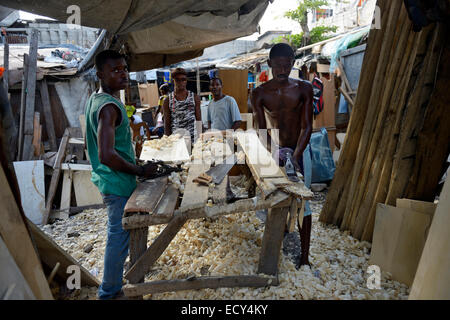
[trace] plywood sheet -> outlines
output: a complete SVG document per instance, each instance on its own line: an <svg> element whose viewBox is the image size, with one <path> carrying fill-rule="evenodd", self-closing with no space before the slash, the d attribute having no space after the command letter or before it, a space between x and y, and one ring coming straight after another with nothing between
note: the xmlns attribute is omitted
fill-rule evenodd
<svg viewBox="0 0 450 320"><path fill-rule="evenodd" d="M91 171L77 171L73 173L73 186L75 191L75 195L77 206L85 206L98 204L102 204L103 202L101 195L97 187L92 183L91 178Z"/></svg>
<svg viewBox="0 0 450 320"><path fill-rule="evenodd" d="M223 93L232 97L236 100L240 111L240 113L248 113L248 104L247 106L248 98L248 70L225 70L221 69L219 72L219 77L221 78L223 85Z"/></svg>
<svg viewBox="0 0 450 320"><path fill-rule="evenodd" d="M21 201L24 212L27 218L29 218L34 224L42 225L45 212L45 193L44 170L44 163L43 159L38 161L21 161L13 163L19 186L21 197Z"/></svg>
<svg viewBox="0 0 450 320"><path fill-rule="evenodd" d="M391 273L393 279L404 283L409 286L412 284L423 248L425 244L427 231L431 223L431 219L430 215L422 213L405 208L398 208L381 204L378 204L377 208L375 225L372 246L371 256L369 264L377 265L383 270Z"/></svg>
<svg viewBox="0 0 450 320"><path fill-rule="evenodd" d="M140 97L141 105L147 105L151 107L156 106L158 105L159 101L159 97L158 88L157 84L154 84L151 83L147 84L139 84L138 88Z"/></svg>

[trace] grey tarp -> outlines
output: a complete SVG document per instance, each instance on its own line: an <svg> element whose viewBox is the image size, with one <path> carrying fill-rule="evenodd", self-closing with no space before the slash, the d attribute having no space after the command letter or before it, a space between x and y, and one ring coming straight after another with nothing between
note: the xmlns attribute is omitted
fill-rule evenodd
<svg viewBox="0 0 450 320"><path fill-rule="evenodd" d="M77 5L80 9L81 25L91 27L106 29L109 35L116 36L113 42L113 48L125 47L130 57L130 71L136 71L150 69L194 58L202 54L204 48L251 34L257 30L258 24L271 0L118 0L114 1L98 0L51 0L47 1L29 0L2 0L2 5L50 17L63 22L67 21L74 11L67 12L70 6Z"/></svg>

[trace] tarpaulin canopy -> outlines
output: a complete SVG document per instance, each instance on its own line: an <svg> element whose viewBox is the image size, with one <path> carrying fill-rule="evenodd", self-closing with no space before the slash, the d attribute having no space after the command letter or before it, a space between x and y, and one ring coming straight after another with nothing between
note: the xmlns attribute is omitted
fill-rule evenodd
<svg viewBox="0 0 450 320"><path fill-rule="evenodd" d="M47 1L27 0L2 0L2 5L12 8L18 9L53 18L62 22L71 22L76 21L73 15L77 13L75 9L79 8L80 18L80 24L84 26L106 29L113 48L122 48L129 56L130 71L146 70L172 64L177 62L194 58L201 55L204 48L251 34L257 31L258 24L271 0L117 0L113 1L99 0L51 0Z"/></svg>

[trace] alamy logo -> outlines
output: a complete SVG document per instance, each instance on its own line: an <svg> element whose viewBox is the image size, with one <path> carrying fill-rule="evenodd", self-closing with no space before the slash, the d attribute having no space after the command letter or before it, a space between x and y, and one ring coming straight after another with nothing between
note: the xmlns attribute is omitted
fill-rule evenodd
<svg viewBox="0 0 450 320"><path fill-rule="evenodd" d="M77 5L69 5L71 6L67 7L66 13L71 15L67 18L66 22L68 26L68 27L73 29L75 28L79 28L81 25L81 10L79 6Z"/></svg>
<svg viewBox="0 0 450 320"><path fill-rule="evenodd" d="M65 273L72 274L67 278L66 285L69 290L77 289L81 289L81 277L80 266L76 265L69 265Z"/></svg>
<svg viewBox="0 0 450 320"><path fill-rule="evenodd" d="M368 289L373 290L377 289L381 289L381 270L379 266L375 265L370 265L367 269L367 273L369 276L366 283Z"/></svg>

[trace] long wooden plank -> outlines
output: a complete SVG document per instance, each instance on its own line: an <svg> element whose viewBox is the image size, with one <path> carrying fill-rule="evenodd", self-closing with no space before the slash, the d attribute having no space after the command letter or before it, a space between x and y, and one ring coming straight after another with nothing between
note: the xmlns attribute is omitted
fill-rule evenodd
<svg viewBox="0 0 450 320"><path fill-rule="evenodd" d="M32 143L34 151L34 157L39 157L41 153L41 141L42 129L40 125L40 114L39 112L35 112L33 128L33 136Z"/></svg>
<svg viewBox="0 0 450 320"><path fill-rule="evenodd" d="M41 257L43 263L47 265L52 270L59 261L60 267L58 268L57 275L63 279L66 279L71 275L66 272L68 267L72 265L76 265L80 267L81 285L83 286L98 287L100 284L99 280L92 275L71 256L48 236L29 220L27 222L40 257Z"/></svg>
<svg viewBox="0 0 450 320"><path fill-rule="evenodd" d="M30 46L28 62L27 87L26 96L26 102L24 122L24 137L23 152L24 158L23 156L22 160L29 160L33 159L32 144L33 130L34 126L33 124L34 120L35 106L36 81L37 65L38 34L38 29L32 29L30 39Z"/></svg>
<svg viewBox="0 0 450 320"><path fill-rule="evenodd" d="M24 54L23 61L23 73L21 85L21 99L19 119L18 150L17 157L17 161L23 160L24 130L25 113L26 103L26 95L28 67L28 54Z"/></svg>
<svg viewBox="0 0 450 320"><path fill-rule="evenodd" d="M141 212L152 213L162 196L167 187L168 181L168 177L163 177L149 180L139 183L127 203L124 210L125 213L134 212Z"/></svg>
<svg viewBox="0 0 450 320"><path fill-rule="evenodd" d="M129 280L131 283L135 283L141 280L144 275L148 272L153 265L162 254L169 245L172 240L177 234L187 220L187 218L182 215L178 215L173 219L171 221L147 250L130 269L125 275L125 278Z"/></svg>
<svg viewBox="0 0 450 320"><path fill-rule="evenodd" d="M34 300L36 299L27 282L26 281L1 237L0 238L0 297L4 300Z"/></svg>
<svg viewBox="0 0 450 320"><path fill-rule="evenodd" d="M27 86L26 97L26 101L24 135L33 135L33 123L35 108L36 79L37 67L37 61L38 39L38 30L32 28L30 38L30 44L28 62Z"/></svg>
<svg viewBox="0 0 450 320"><path fill-rule="evenodd" d="M51 180L47 198L45 214L43 220L44 225L48 222L48 218L52 209L53 202L58 184L60 176L61 170L61 163L65 156L68 141L69 137L67 129L61 141L59 149L55 160L54 169Z"/></svg>
<svg viewBox="0 0 450 320"><path fill-rule="evenodd" d="M449 229L450 221L450 179L447 179L442 190L439 201L428 235L410 292L409 299L437 299L450 300L450 237Z"/></svg>
<svg viewBox="0 0 450 320"><path fill-rule="evenodd" d="M57 151L58 148L57 143L52 113L51 108L49 95L47 83L44 78L40 83L40 93L42 101L43 112L46 129L49 138L50 150L53 151Z"/></svg>
<svg viewBox="0 0 450 320"><path fill-rule="evenodd" d="M63 188L61 194L61 204L59 208L62 210L71 208L70 207L70 201L72 193L72 180L73 178L72 171L66 171L64 172L63 181Z"/></svg>
<svg viewBox="0 0 450 320"><path fill-rule="evenodd" d="M246 156L249 167L254 169L258 179L265 178L274 178L279 177L281 178L285 176L271 155L263 145L259 139L255 131L250 131L246 132L237 132L236 136L239 144L242 148Z"/></svg>
<svg viewBox="0 0 450 320"><path fill-rule="evenodd" d="M283 192L279 192L274 194L274 195L267 199L254 198L250 199L240 200L230 204L208 207L194 209L188 210L183 213L190 219L196 219L206 217L217 217L225 215L238 213L272 208L289 207L290 203L290 195ZM183 212L183 209L176 210L176 214Z"/></svg>
<svg viewBox="0 0 450 320"><path fill-rule="evenodd" d="M289 206L286 207L273 209L269 210L265 225L265 229L263 237L259 263L258 268L258 273L262 273L270 275L277 275L278 271L278 266L281 249L289 208Z"/></svg>
<svg viewBox="0 0 450 320"><path fill-rule="evenodd" d="M174 211L176 207L180 193L178 189L172 184L170 184L165 191L161 199L158 203L158 204L155 208L153 215L154 216L163 217L161 216L169 217L173 217Z"/></svg>
<svg viewBox="0 0 450 320"><path fill-rule="evenodd" d="M134 285L127 285L123 286L123 290L126 296L130 297L134 296L166 292L189 290L196 290L208 288L213 288L211 289L226 287L254 287L277 286L279 282L277 277L267 277L252 275L244 275L240 276L216 277L198 277L185 279L169 280L156 281Z"/></svg>
<svg viewBox="0 0 450 320"><path fill-rule="evenodd" d="M3 36L4 42L4 58L3 65L5 70L3 74L3 77L4 85L7 93L9 90L9 45L6 35L4 38Z"/></svg>
<svg viewBox="0 0 450 320"><path fill-rule="evenodd" d="M209 190L208 186L200 185L192 181L196 178L202 173L206 172L210 168L210 164L201 162L202 163L197 163L193 162L189 168L188 177L186 183L182 201L180 205L180 209L192 207L201 205L205 205L208 199L208 194Z"/></svg>
<svg viewBox="0 0 450 320"><path fill-rule="evenodd" d="M124 230L130 230L143 227L144 226L150 226L155 225L166 224L170 222L173 218L173 216L158 215L142 214L134 214L127 217L122 218L122 226Z"/></svg>
<svg viewBox="0 0 450 320"><path fill-rule="evenodd" d="M269 153L262 144L254 131L248 132L238 132L237 135L238 144L243 149L246 156L246 163L250 170L257 185L262 192L264 197L267 197L276 191L281 184L288 184L290 183L283 172L273 159ZM276 184L271 181L276 181Z"/></svg>
<svg viewBox="0 0 450 320"><path fill-rule="evenodd" d="M290 202L288 194L281 192L275 194L268 199L264 199L254 198L236 201L235 203L209 207L200 204L198 207L187 207L181 208L175 211L175 215L183 215L190 219L196 219L208 217L213 217L250 211L289 206ZM172 220L172 216L151 215L145 214L147 215L135 215L128 217L124 217L122 221L124 229L133 229L151 225L166 224Z"/></svg>
<svg viewBox="0 0 450 320"><path fill-rule="evenodd" d="M32 242L25 224L20 213L18 206L10 188L8 181L2 168L0 166L0 184L3 188L0 188L0 203L3 203L0 207L0 234L12 256L34 294L37 299L46 299L53 300L53 298L42 268L41 264Z"/></svg>

